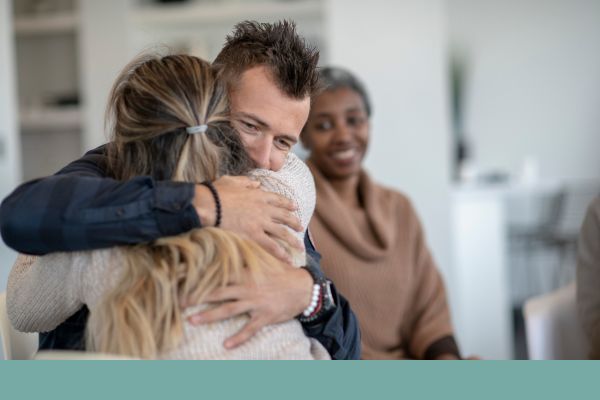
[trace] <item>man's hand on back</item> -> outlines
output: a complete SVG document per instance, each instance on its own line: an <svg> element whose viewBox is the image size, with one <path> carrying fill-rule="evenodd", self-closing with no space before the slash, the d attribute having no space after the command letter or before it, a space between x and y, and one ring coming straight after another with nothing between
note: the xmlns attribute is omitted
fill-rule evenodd
<svg viewBox="0 0 600 400"><path fill-rule="evenodd" d="M224 302L216 308L191 316L189 320L194 324L212 323L245 314L249 315L250 319L240 331L223 344L229 349L240 345L252 337L264 326L291 320L303 311L309 305L312 292L313 280L306 270L285 265L278 271L264 275L257 281L248 280L243 284L229 286L216 290L209 295L206 302ZM224 176L213 183L221 200L222 214L221 227L240 234L255 241L269 252L287 264L291 264L291 259L287 252L276 240L287 242L290 246L303 250L303 245L286 229L286 225L297 231L302 231L301 223L293 213L295 209L294 204L288 199L280 195L260 190L260 184L246 177L236 177ZM209 189L201 185L197 185L194 203L203 226L213 226L215 222L215 203Z"/></svg>
<svg viewBox="0 0 600 400"><path fill-rule="evenodd" d="M244 327L232 337L228 338L223 345L227 348L234 348L246 342L265 326L288 321L300 314L310 303L312 292L313 280L310 274L303 268L296 268L289 266L284 266L281 270L264 275L254 282L251 281L243 285L234 285L216 289L207 297L206 302L224 302L217 307L194 315L188 319L194 325L205 324L220 321L240 315L247 314L251 317Z"/></svg>
<svg viewBox="0 0 600 400"><path fill-rule="evenodd" d="M303 245L287 230L285 225L297 231L303 231L299 220L293 213L295 206L290 200L277 194L264 191L259 189L260 183L245 177L224 176L215 181L214 185L220 198L222 213L222 219L220 227L233 231L255 241L273 255L286 262L291 263L290 257L276 239L286 242L293 248L303 249ZM203 226L215 226L216 208L211 192L205 186L197 185L194 200L194 204Z"/></svg>

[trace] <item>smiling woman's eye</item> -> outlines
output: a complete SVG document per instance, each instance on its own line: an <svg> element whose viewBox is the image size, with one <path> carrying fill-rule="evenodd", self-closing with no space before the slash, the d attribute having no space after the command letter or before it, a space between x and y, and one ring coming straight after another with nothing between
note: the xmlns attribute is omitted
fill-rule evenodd
<svg viewBox="0 0 600 400"><path fill-rule="evenodd" d="M350 115L346 118L346 122L350 125L354 126L362 124L363 120L364 120L361 116L355 115Z"/></svg>
<svg viewBox="0 0 600 400"><path fill-rule="evenodd" d="M318 122L317 122L315 126L317 130L322 131L324 131L329 130L333 128L333 125L331 121L327 120L323 120Z"/></svg>
<svg viewBox="0 0 600 400"><path fill-rule="evenodd" d="M346 118L347 124L351 126L359 126L366 122L366 118L360 115L351 115Z"/></svg>

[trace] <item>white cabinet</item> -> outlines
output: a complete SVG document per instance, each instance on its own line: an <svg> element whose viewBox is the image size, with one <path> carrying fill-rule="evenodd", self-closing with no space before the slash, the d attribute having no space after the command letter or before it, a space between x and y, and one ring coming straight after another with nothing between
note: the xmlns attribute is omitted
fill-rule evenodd
<svg viewBox="0 0 600 400"><path fill-rule="evenodd" d="M19 119L23 174L25 180L52 173L87 150L106 142L107 138L104 128L104 112L111 85L122 67L137 54L145 50L168 47L170 51L190 53L212 60L223 45L225 37L240 20L251 19L266 22L287 18L296 21L300 32L314 45L324 50L324 2L319 0L279 1L275 0L247 1L207 1L193 0L164 4L157 1L139 0L12 0L15 8L13 17L16 53L18 100L21 111Z"/></svg>
<svg viewBox="0 0 600 400"><path fill-rule="evenodd" d="M65 1L26 1L13 1L13 28L16 68L17 93L19 109L18 125L20 134L23 179L26 180L53 173L66 163L80 155L82 150L81 141L82 123L79 63L78 58L80 20L77 0Z"/></svg>
<svg viewBox="0 0 600 400"><path fill-rule="evenodd" d="M320 0L279 1L275 0L247 1L192 1L164 4L148 1L138 1L132 14L133 37L136 48L142 49L152 45L162 43L179 50L212 60L219 52L225 40L225 36L230 33L236 23L245 20L256 20L260 22L271 22L283 19L295 20L299 32L312 44L324 51L324 12L325 2Z"/></svg>
<svg viewBox="0 0 600 400"><path fill-rule="evenodd" d="M476 355L486 359L513 359L513 330L509 292L509 281L507 265L507 246L505 200L506 192L504 188L492 189L472 187L460 187L455 189L452 198L452 216L453 269L452 292L454 297L452 303L456 334L460 341L461 350L465 356Z"/></svg>

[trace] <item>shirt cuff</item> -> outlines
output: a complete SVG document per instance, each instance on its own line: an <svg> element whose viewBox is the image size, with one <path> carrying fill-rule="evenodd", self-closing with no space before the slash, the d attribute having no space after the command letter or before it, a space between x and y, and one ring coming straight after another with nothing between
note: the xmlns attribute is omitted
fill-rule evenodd
<svg viewBox="0 0 600 400"><path fill-rule="evenodd" d="M155 191L155 212L158 227L162 236L171 236L183 233L195 228L201 227L200 220L192 203L195 192L195 185L192 183L187 183L167 181L156 182Z"/></svg>
<svg viewBox="0 0 600 400"><path fill-rule="evenodd" d="M432 343L425 352L424 357L425 360L433 360L437 359L440 355L445 354L450 354L455 355L458 359L462 359L459 351L458 346L453 336L446 336Z"/></svg>

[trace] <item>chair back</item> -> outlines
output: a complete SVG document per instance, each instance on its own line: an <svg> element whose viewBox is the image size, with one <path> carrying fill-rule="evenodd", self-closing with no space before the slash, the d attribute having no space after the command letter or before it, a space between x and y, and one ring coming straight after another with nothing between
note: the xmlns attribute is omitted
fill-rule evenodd
<svg viewBox="0 0 600 400"><path fill-rule="evenodd" d="M20 332L13 328L8 317L6 305L6 293L3 291L0 295L0 338L1 340L3 353L6 360L17 359L32 359L38 348L38 333L26 333Z"/></svg>
<svg viewBox="0 0 600 400"><path fill-rule="evenodd" d="M532 298L525 303L524 310L527 343L530 359L538 360L587 359L589 355L589 343L579 320L576 304L576 287L573 283L547 294Z"/></svg>

